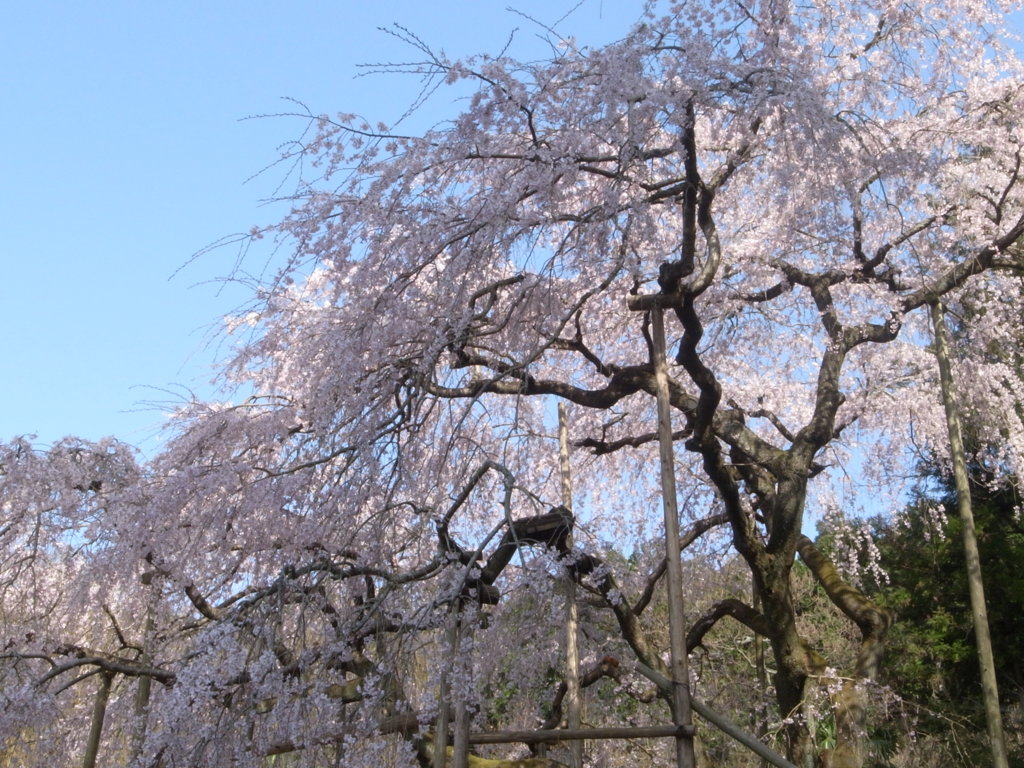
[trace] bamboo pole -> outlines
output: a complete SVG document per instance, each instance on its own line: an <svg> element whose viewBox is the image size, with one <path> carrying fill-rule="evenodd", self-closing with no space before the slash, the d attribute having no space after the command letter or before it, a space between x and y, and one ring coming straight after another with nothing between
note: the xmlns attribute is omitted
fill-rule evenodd
<svg viewBox="0 0 1024 768"><path fill-rule="evenodd" d="M446 764L449 739L450 705L449 703L451 688L449 676L451 665L445 665L441 672L439 696L439 706L435 729L434 742L433 762L434 768L445 768ZM453 658L456 654L458 639L457 617L453 615L449 617L449 625L446 631L446 640Z"/></svg>
<svg viewBox="0 0 1024 768"><path fill-rule="evenodd" d="M579 729L581 724L581 703L578 635L578 608L576 600L576 582L570 575L567 582L565 633L566 637L566 724L568 729ZM567 510L572 511L572 491L567 419L565 403L559 402L558 407L559 431L558 429L562 504ZM569 764L572 768L582 768L585 745L582 740L572 742L570 747ZM573 539L571 530L567 537L566 548L571 558L573 547Z"/></svg>
<svg viewBox="0 0 1024 768"><path fill-rule="evenodd" d="M470 744L495 744L512 743L537 744L554 741L611 740L692 736L694 726L672 726L601 727L573 729L526 730L474 733L469 736ZM775 768L797 768L794 764L772 750L726 718L696 700L691 701L694 711L717 728L754 752Z"/></svg>
<svg viewBox="0 0 1024 768"><path fill-rule="evenodd" d="M950 441L953 473L958 503L975 635L978 649L984 708L994 768L1007 768L1008 764L1004 741L993 654L985 601L979 553L975 531L962 434L952 376L944 312L941 302L931 304L931 310L935 339L935 351L939 366L941 387Z"/></svg>
<svg viewBox="0 0 1024 768"><path fill-rule="evenodd" d="M768 747L756 737L749 735L727 718L715 712L694 698L691 703L695 712L721 731L749 749L759 756L765 762L778 768L797 768L794 764Z"/></svg>
<svg viewBox="0 0 1024 768"><path fill-rule="evenodd" d="M550 742L586 740L625 740L647 738L673 737L694 733L693 726L667 726L582 728L577 730L561 729L472 732L467 739L470 744L500 744L511 743L540 744ZM717 728L761 756L770 764L779 768L797 768L794 764L768 747L723 716L695 699L691 702L694 711ZM356 730L351 726L344 725L308 745L286 741L272 745L264 753L265 757L290 753L317 745L343 741L346 736L356 735ZM406 712L388 717L381 722L379 732L384 734L397 733L410 737L418 733L421 723L415 712ZM643 674L654 681L661 675L644 667Z"/></svg>
<svg viewBox="0 0 1024 768"><path fill-rule="evenodd" d="M453 731L453 768L468 768L469 758L470 715L463 692L456 697L455 721Z"/></svg>
<svg viewBox="0 0 1024 768"><path fill-rule="evenodd" d="M134 705L136 720L136 730L134 734L134 742L133 751L135 758L141 755L147 733L150 701L152 684L152 678L148 675L140 675ZM147 617L145 626L147 637L152 630L152 615ZM140 661L147 664L151 661L144 652L140 657Z"/></svg>
<svg viewBox="0 0 1024 768"><path fill-rule="evenodd" d="M468 768L469 754L470 715L466 700L468 679L472 672L472 659L463 655L462 641L467 634L467 626L463 620L463 604L461 600L455 602L454 625L451 668L459 675L452 703L454 710L454 724L452 736L453 753L452 758L452 768Z"/></svg>
<svg viewBox="0 0 1024 768"><path fill-rule="evenodd" d="M140 675L134 705L136 721L136 728L133 738L132 756L137 759L141 756L147 734L150 702L152 686L152 679L150 675ZM151 660L147 651L155 625L153 616L154 610L154 597L152 591L146 601L146 609L142 644L143 649L139 661L149 666ZM146 572L141 579L141 583L148 590L152 583L152 572Z"/></svg>
<svg viewBox="0 0 1024 768"><path fill-rule="evenodd" d="M495 744L512 743L535 744L556 741L578 741L588 739L634 739L676 736L687 729L674 725L668 726L642 726L602 727L578 729L519 730L471 733L469 741L473 744Z"/></svg>
<svg viewBox="0 0 1024 768"><path fill-rule="evenodd" d="M106 710L113 677L113 673L103 672L100 676L100 684L95 697L90 728L86 744L86 749L83 761L83 768L95 768L100 745Z"/></svg>
<svg viewBox="0 0 1024 768"><path fill-rule="evenodd" d="M663 311L660 306L651 310L652 334L657 396L658 426L668 580L667 584L670 628L670 655L673 698L673 722L679 729L676 735L676 759L678 768L694 768L695 764L687 655L685 637L677 498L674 468L674 455L665 346Z"/></svg>

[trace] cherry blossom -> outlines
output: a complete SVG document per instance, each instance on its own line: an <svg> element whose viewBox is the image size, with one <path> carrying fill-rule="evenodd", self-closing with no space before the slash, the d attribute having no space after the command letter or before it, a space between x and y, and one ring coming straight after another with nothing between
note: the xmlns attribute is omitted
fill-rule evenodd
<svg viewBox="0 0 1024 768"><path fill-rule="evenodd" d="M175 414L163 453L140 467L123 445L66 442L39 453L24 439L8 443L0 459L5 629L0 740L57 765L78 761L96 711L105 712L101 750L110 765L265 765L268 756L289 753L297 765L428 765L434 721L451 700L466 702L475 727L537 727L562 667L561 618L568 579L587 592L582 678L614 677L651 724L669 722L664 636L644 612L661 575L652 347L649 313L629 309L653 295L668 311L671 387L684 538L691 551L731 551L747 565L758 602L724 599L693 620L687 643L694 649L718 621L736 621L768 639L774 656L776 705L790 759L805 765L816 750L803 708L814 680L823 680L839 729L834 765L863 762L865 684L876 674L892 616L859 591L804 533L814 511L850 514L899 499L915 450L947 453L927 308L941 298L960 323L959 387L994 477L1019 478L1024 467L1018 351L1024 213L1018 116L1024 109L1022 67L1002 38L1004 8L988 2L706 2L653 4L619 42L591 51L557 39L549 61L521 62L505 56L450 61L413 38L423 76L472 94L450 120L418 136L399 135L350 115L308 115L303 177L280 224L250 233L289 255L246 310L227 322L236 349L225 365L226 402L190 404ZM861 636L860 655L842 683L800 633L789 587L797 553ZM562 506L554 403L571 406L573 515ZM94 706L105 679L110 700Z"/></svg>

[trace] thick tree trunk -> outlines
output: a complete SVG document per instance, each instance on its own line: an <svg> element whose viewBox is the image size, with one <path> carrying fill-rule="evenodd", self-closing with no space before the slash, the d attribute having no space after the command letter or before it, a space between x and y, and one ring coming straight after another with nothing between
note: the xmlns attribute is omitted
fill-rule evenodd
<svg viewBox="0 0 1024 768"><path fill-rule="evenodd" d="M768 546L747 548L745 557L751 569L755 590L761 601L761 611L769 629L767 635L775 662L776 671L773 680L776 692L776 701L784 724L787 757L801 768L814 768L816 757L813 737L805 705L808 680L822 673L825 667L825 660L812 649L799 633L796 612L791 590L792 569L796 553L796 527L792 521L801 519L806 480L779 483L780 492L774 499Z"/></svg>
<svg viewBox="0 0 1024 768"><path fill-rule="evenodd" d="M781 605L772 606L765 600L765 609L771 613L769 619L778 630L776 635L769 638L777 670L774 679L777 703L785 725L788 758L801 768L813 768L816 758L812 736L805 706L808 679L821 673L824 668L824 660L800 636L796 627L795 616L787 585L785 595Z"/></svg>
<svg viewBox="0 0 1024 768"><path fill-rule="evenodd" d="M834 768L859 768L864 764L866 736L866 692L862 683L877 676L886 634L892 621L891 612L875 604L841 577L835 567L806 536L798 537L799 553L831 600L862 631L856 666L849 680L845 680L830 700L836 725L836 746L826 754L819 755L814 742L814 713L808 704L827 663L800 635L790 588L792 557L788 552L775 555L762 552L751 558L756 588L761 600L762 612L776 667L774 682L778 707L784 723L788 757L802 768L828 765Z"/></svg>

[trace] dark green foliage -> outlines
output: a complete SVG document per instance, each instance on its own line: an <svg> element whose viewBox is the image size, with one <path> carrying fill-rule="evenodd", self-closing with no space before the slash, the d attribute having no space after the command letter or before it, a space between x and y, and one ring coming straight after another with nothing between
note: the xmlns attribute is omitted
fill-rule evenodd
<svg viewBox="0 0 1024 768"><path fill-rule="evenodd" d="M900 630L892 635L886 667L889 675L902 691L922 698L975 699L979 690L977 664L961 540L961 526L953 496L947 490L937 500L921 498L900 522L876 521L874 534L890 584L876 586L879 598L899 613ZM974 482L972 495L998 679L1004 699L1015 699L1024 688L1024 670L1021 665L1021 643L1024 636L1024 527L1019 509L1020 499L1013 488L993 490ZM937 505L943 514L934 514Z"/></svg>
<svg viewBox="0 0 1024 768"><path fill-rule="evenodd" d="M933 493L923 493L899 520L873 519L873 536L890 583L868 583L877 600L896 611L898 619L888 642L881 682L905 699L920 705L914 730L943 738L967 726L958 738L983 739L985 731L981 705L980 678L970 608L956 497L947 483L938 480ZM971 490L1000 695L1012 765L1024 765L1019 718L1024 694L1024 523L1019 493L1013 487L991 488L976 467ZM958 749L969 766L974 745L961 743Z"/></svg>

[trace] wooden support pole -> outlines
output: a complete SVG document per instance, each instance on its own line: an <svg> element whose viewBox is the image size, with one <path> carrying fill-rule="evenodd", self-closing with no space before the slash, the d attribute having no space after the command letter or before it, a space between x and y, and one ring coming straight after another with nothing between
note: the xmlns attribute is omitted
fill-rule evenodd
<svg viewBox="0 0 1024 768"><path fill-rule="evenodd" d="M447 759L447 749L449 742L450 705L450 695L451 691L450 676L451 665L445 665L441 672L438 714L435 727L433 761L434 768L445 768ZM458 637L457 616L451 614L446 632L446 639L451 655L455 657L458 644Z"/></svg>
<svg viewBox="0 0 1024 768"><path fill-rule="evenodd" d="M136 721L135 731L132 738L133 743L132 754L134 759L138 759L142 753L147 733L152 685L152 679L150 675L140 675L134 705ZM155 591L151 590L153 574L150 570L141 576L141 582L147 593L143 638L142 643L143 649L138 661L148 665L152 662L146 649L151 642L151 637L155 627L153 615L154 613Z"/></svg>
<svg viewBox="0 0 1024 768"><path fill-rule="evenodd" d="M797 768L794 764L768 747L756 737L752 736L744 731L727 718L715 712L694 698L691 703L695 712L718 729L755 753L767 763L778 768Z"/></svg>
<svg viewBox="0 0 1024 768"><path fill-rule="evenodd" d="M576 730L563 729L496 731L469 734L467 741L471 744L500 744L513 743L536 744L551 742L607 739L620 740L685 736L694 734L694 727L670 726L580 728ZM753 751L777 768L796 768L796 766L724 717L696 700L690 702L695 712L717 728ZM317 745L340 742L357 732L352 727L343 725L312 743L302 744L286 741L272 745L264 752L265 756L286 754ZM410 738L418 733L422 723L414 711L386 717L380 724L379 732L383 734L401 734ZM647 667L641 672L654 681L662 677Z"/></svg>
<svg viewBox="0 0 1024 768"><path fill-rule="evenodd" d="M994 768L1007 768L1008 764L1003 733L994 661L988 622L979 554L974 523L961 427L953 383L944 313L941 303L936 302L931 305L931 310L935 339L935 351L938 362L943 399L950 441L953 473L958 503L975 635L978 649L984 708Z"/></svg>
<svg viewBox="0 0 1024 768"><path fill-rule="evenodd" d="M451 669L458 675L454 692L452 704L454 709L454 724L452 736L453 755L452 768L468 768L469 752L470 717L467 700L467 682L472 673L472 659L464 655L462 645L463 640L466 635L468 628L463 619L463 604L460 599L454 605L454 626Z"/></svg>
<svg viewBox="0 0 1024 768"><path fill-rule="evenodd" d="M471 719L464 692L455 697L455 721L453 731L453 759L452 764L453 768L468 768L469 760L469 742Z"/></svg>
<svg viewBox="0 0 1024 768"><path fill-rule="evenodd" d="M579 729L581 724L581 701L578 638L578 608L576 600L576 585L571 573L567 581L565 633L566 637L566 723L568 729ZM567 419L565 403L561 402L558 405L559 433L559 448L562 504L567 510L572 511L572 490ZM582 768L585 743L581 740L571 742L569 761L570 768ZM573 543L571 530L566 539L566 550L572 557Z"/></svg>
<svg viewBox="0 0 1024 768"><path fill-rule="evenodd" d="M575 729L526 730L475 733L470 735L470 744L493 744L512 743L535 744L556 741L577 741L587 739L635 739L677 736L681 733L692 733L692 725L689 730L679 726L666 726L606 727Z"/></svg>
<svg viewBox="0 0 1024 768"><path fill-rule="evenodd" d="M688 665L685 636L677 497L674 467L674 455L665 346L663 310L660 306L650 310L657 395L658 426L668 582L667 580L670 633L670 656L673 697L673 723L680 728L676 736L676 758L678 768L694 768L695 764L689 684Z"/></svg>
<svg viewBox="0 0 1024 768"><path fill-rule="evenodd" d="M113 673L103 671L100 675L100 684L95 697L90 728L86 744L86 749L83 760L83 768L95 768L101 740L106 710L113 678Z"/></svg>
<svg viewBox="0 0 1024 768"><path fill-rule="evenodd" d="M695 731L692 725L688 727L672 725L668 726L624 727L602 727L575 729L526 730L474 733L469 736L470 744L496 744L513 743L536 744L559 741L605 740L623 740L687 736L692 737ZM692 703L694 711L721 731L756 753L775 768L797 768L794 764L768 747L723 716L694 699Z"/></svg>

